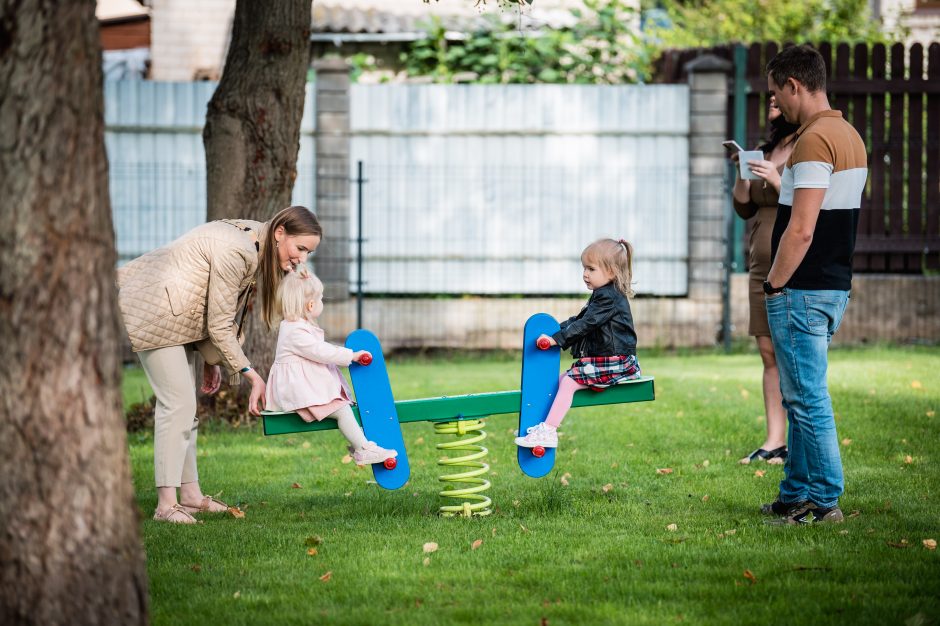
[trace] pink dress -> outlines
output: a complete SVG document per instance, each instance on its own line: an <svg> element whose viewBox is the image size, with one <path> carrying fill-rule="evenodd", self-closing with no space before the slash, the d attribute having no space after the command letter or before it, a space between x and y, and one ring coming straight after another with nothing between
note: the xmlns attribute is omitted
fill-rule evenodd
<svg viewBox="0 0 940 626"><path fill-rule="evenodd" d="M321 420L342 407L351 404L351 394L348 386L337 366L350 366L354 351L325 342L322 329L304 320L292 321L283 320L280 324L275 359L269 374L266 391L266 409L276 411L296 411L305 421Z"/></svg>

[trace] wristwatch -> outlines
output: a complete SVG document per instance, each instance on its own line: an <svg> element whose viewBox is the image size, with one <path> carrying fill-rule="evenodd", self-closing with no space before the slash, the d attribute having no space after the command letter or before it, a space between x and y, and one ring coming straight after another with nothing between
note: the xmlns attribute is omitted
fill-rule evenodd
<svg viewBox="0 0 940 626"><path fill-rule="evenodd" d="M766 295L772 295L781 293L784 291L784 287L776 287L778 288L773 287L769 281L765 280L763 283L763 290Z"/></svg>

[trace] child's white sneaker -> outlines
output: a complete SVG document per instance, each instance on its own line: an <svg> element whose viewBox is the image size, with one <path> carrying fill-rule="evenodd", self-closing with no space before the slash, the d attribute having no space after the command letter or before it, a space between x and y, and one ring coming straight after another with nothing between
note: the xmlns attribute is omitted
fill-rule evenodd
<svg viewBox="0 0 940 626"><path fill-rule="evenodd" d="M543 421L535 426L531 427L527 429L527 435L523 437L515 437L515 443L519 446L529 448L540 446L548 448L556 448L558 445L558 436L557 429L546 425Z"/></svg>
<svg viewBox="0 0 940 626"><path fill-rule="evenodd" d="M367 465L384 462L386 459L397 457L397 451L393 450L385 449L379 446L374 442L368 441L362 448L354 451L352 456L357 465Z"/></svg>

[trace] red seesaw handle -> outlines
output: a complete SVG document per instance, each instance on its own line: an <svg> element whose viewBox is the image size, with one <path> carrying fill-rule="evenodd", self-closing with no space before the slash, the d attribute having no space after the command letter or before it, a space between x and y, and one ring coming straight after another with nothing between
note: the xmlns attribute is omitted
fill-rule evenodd
<svg viewBox="0 0 940 626"><path fill-rule="evenodd" d="M373 357L369 354L363 354L358 358L358 363L364 366L368 366L373 361Z"/></svg>
<svg viewBox="0 0 940 626"><path fill-rule="evenodd" d="M394 457L390 457L383 462L383 466L388 470L393 470L397 466L397 462Z"/></svg>
<svg viewBox="0 0 940 626"><path fill-rule="evenodd" d="M534 446L536 447L532 448L532 455L538 458L542 458L545 455L546 451L544 447L540 446Z"/></svg>
<svg viewBox="0 0 940 626"><path fill-rule="evenodd" d="M541 350L546 350L550 348L551 344L548 338L544 337L540 337L537 341L537 347Z"/></svg>

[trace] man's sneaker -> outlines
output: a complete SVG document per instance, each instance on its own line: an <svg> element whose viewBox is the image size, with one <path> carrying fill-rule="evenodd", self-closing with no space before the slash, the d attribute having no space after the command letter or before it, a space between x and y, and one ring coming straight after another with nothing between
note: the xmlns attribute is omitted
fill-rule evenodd
<svg viewBox="0 0 940 626"><path fill-rule="evenodd" d="M844 521L844 517L842 511L836 506L825 508L817 506L811 502L807 502L802 506L791 510L787 515L774 520L768 520L764 523L779 525L789 524L791 525L840 523Z"/></svg>
<svg viewBox="0 0 940 626"><path fill-rule="evenodd" d="M369 441L360 449L353 451L352 456L357 465L367 465L384 462L387 458L393 458L397 456L397 451L382 448L372 441Z"/></svg>
<svg viewBox="0 0 940 626"><path fill-rule="evenodd" d="M761 513L765 515L770 515L778 517L785 517L793 510L804 506L808 501L804 500L800 500L788 503L784 503L778 499L771 503L761 505Z"/></svg>
<svg viewBox="0 0 940 626"><path fill-rule="evenodd" d="M558 438L557 429L547 426L543 421L535 426L531 427L527 429L527 435L523 437L516 437L515 440L516 445L528 448L533 448L537 446L541 446L547 448L556 448L558 445Z"/></svg>

